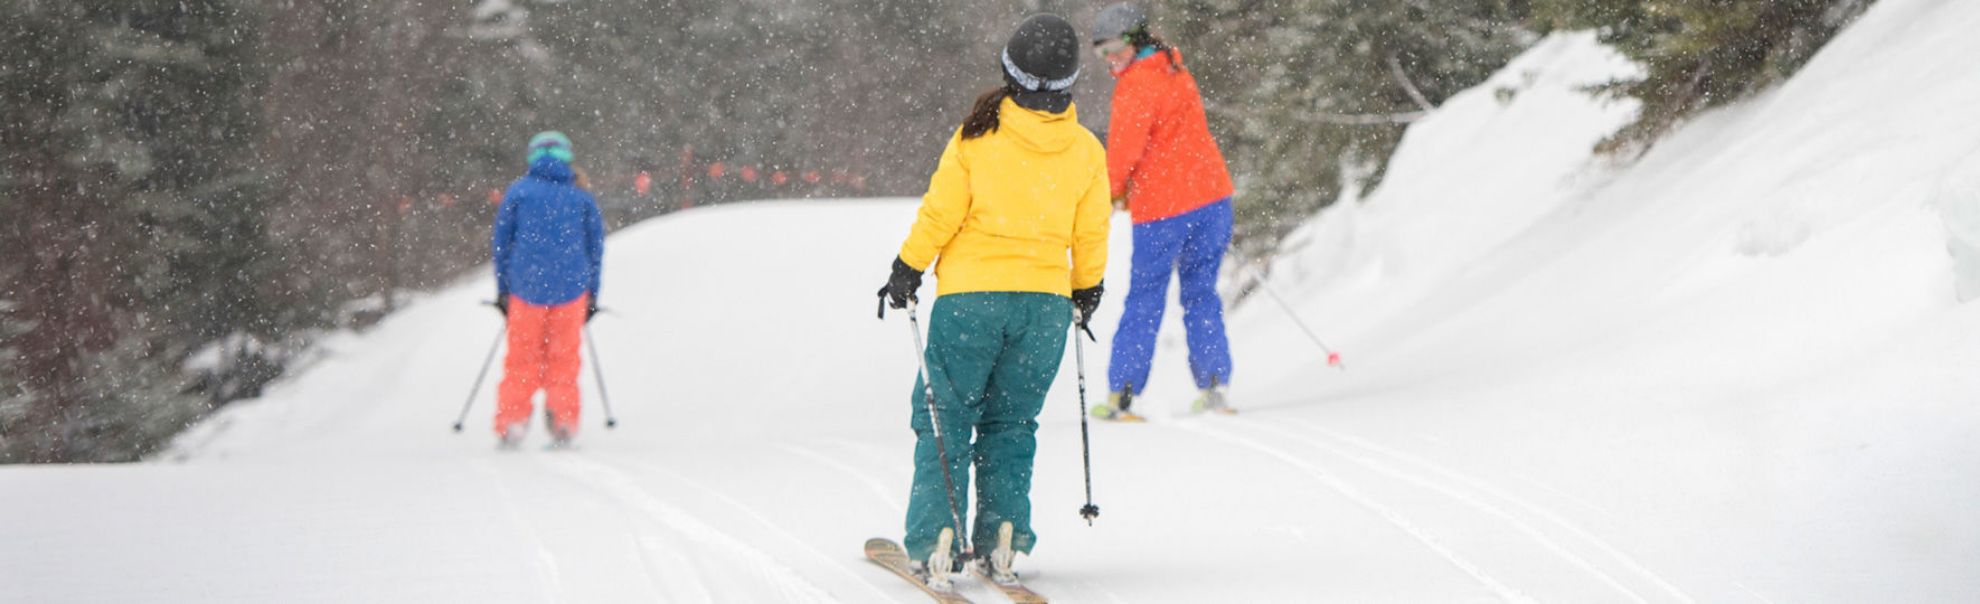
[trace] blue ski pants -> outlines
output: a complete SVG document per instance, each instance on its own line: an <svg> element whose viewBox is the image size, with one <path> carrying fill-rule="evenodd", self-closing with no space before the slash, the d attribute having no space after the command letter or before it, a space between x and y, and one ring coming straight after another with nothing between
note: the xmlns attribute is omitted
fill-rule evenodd
<svg viewBox="0 0 1980 604"><path fill-rule="evenodd" d="M1151 368L1157 335L1165 310L1171 272L1178 276L1187 343L1189 365L1198 389L1229 382L1232 364L1223 318L1223 304L1215 288L1222 260L1230 243L1233 220L1231 200L1227 198L1179 216L1134 225L1131 278L1124 311L1114 337L1109 372L1110 391L1119 393L1130 388L1137 394L1144 391Z"/></svg>

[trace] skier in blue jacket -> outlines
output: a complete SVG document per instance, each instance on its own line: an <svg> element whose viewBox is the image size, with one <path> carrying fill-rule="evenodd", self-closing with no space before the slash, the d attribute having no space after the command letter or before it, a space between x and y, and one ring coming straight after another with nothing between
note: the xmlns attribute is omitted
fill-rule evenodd
<svg viewBox="0 0 1980 604"><path fill-rule="evenodd" d="M535 393L543 389L553 446L568 446L577 431L579 411L579 348L583 324L596 314L604 238L603 221L594 197L575 183L570 139L558 131L538 133L528 144L528 172L507 188L494 225L491 246L498 290L496 306L506 316L508 353L499 390L495 430L504 449L518 446L527 429Z"/></svg>

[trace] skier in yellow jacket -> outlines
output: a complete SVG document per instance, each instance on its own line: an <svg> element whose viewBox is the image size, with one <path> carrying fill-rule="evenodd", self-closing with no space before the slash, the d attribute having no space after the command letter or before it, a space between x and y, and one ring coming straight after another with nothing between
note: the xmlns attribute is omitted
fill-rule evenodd
<svg viewBox="0 0 1980 604"><path fill-rule="evenodd" d="M989 552L989 572L995 580L1015 582L1014 557L1034 546L1029 499L1038 416L1063 355L1068 329L1075 316L1089 317L1101 299L1111 206L1105 150L1094 135L1079 124L1070 94L1084 50L1073 27L1060 17L1039 14L1021 23L1001 54L1005 85L981 96L944 151L882 295L897 309L916 299L923 271L934 266L938 296L931 313L925 360L937 417L931 418L917 377L911 423L918 437L904 546L922 576L935 588L947 587L966 538L978 553ZM970 468L974 466L978 498L971 531L964 533Z"/></svg>

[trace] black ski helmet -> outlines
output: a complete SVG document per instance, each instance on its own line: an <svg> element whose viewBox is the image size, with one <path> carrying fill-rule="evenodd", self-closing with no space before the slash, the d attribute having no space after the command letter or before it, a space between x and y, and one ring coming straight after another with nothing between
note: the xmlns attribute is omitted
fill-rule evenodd
<svg viewBox="0 0 1980 604"><path fill-rule="evenodd" d="M1099 13L1094 22L1091 41L1096 45L1110 40L1126 38L1138 34L1145 34L1147 30L1147 15L1142 9L1131 3L1122 2L1108 6Z"/></svg>
<svg viewBox="0 0 1980 604"><path fill-rule="evenodd" d="M1049 14L1039 14L1027 18L1020 23L1001 53L1000 59L1006 85L1011 91L1011 96L1021 107L1054 113L1063 112L1071 103L1070 89L1080 72L1082 50L1075 28L1063 18Z"/></svg>

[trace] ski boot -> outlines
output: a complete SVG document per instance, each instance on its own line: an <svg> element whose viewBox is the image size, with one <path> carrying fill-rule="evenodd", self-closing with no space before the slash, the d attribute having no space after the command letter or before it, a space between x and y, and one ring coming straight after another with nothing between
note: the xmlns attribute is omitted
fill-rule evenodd
<svg viewBox="0 0 1980 604"><path fill-rule="evenodd" d="M1105 403L1095 406L1090 410L1090 414L1097 419L1127 422L1142 422L1146 420L1142 417L1133 413L1128 409L1134 399L1132 389L1123 391L1110 393L1108 399Z"/></svg>
<svg viewBox="0 0 1980 604"><path fill-rule="evenodd" d="M988 576L995 583L1005 586L1019 585L1020 581L1014 571L1013 566L1016 553L1012 546L1014 528L1011 522L1006 521L999 525L996 546L991 552L988 561Z"/></svg>
<svg viewBox="0 0 1980 604"><path fill-rule="evenodd" d="M552 425L549 430L552 439L548 446L549 450L568 450L574 448L574 430L558 426Z"/></svg>
<svg viewBox="0 0 1980 604"><path fill-rule="evenodd" d="M542 413L545 423L552 438L551 442L546 446L546 450L566 450L574 448L575 428L559 425L547 404L543 409Z"/></svg>
<svg viewBox="0 0 1980 604"><path fill-rule="evenodd" d="M525 423L516 423L505 428L498 436L497 449L501 451L514 451L519 449L527 431Z"/></svg>
<svg viewBox="0 0 1980 604"><path fill-rule="evenodd" d="M1207 411L1214 411L1222 414L1233 415L1237 413L1235 409L1229 406L1227 396L1227 388L1213 381L1212 386L1199 391L1199 395L1193 402L1190 410L1194 413L1201 413Z"/></svg>
<svg viewBox="0 0 1980 604"><path fill-rule="evenodd" d="M943 528L940 534L935 548L926 561L915 560L909 563L909 569L930 588L938 592L953 593L955 589L952 577L955 569L953 548L954 540L954 528Z"/></svg>

